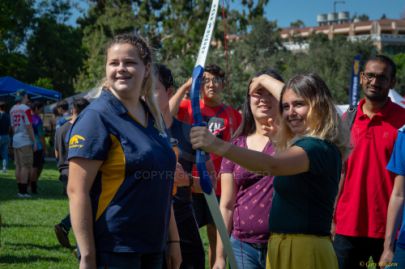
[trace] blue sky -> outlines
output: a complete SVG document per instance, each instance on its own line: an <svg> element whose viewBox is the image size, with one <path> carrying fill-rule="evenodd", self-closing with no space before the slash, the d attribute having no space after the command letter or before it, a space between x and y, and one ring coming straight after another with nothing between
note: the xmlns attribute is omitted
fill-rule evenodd
<svg viewBox="0 0 405 269"><path fill-rule="evenodd" d="M269 0L269 2L265 9L266 17L272 20L276 20L279 27L288 27L290 23L299 19L303 21L306 26L317 26L316 18L317 14L333 12L334 6L334 0ZM350 16L357 14L367 14L372 20L379 19L384 13L388 18L395 19L399 19L404 11L405 13L405 0L345 0L344 3L336 3L336 12L346 11L350 12ZM233 4L233 6L238 6L237 4Z"/></svg>
<svg viewBox="0 0 405 269"><path fill-rule="evenodd" d="M265 8L265 14L268 19L272 20L276 20L279 27L288 27L290 23L299 19L303 21L306 26L317 26L316 18L317 14L333 12L334 6L334 0L269 0L268 4ZM372 20L379 19L384 13L389 18L398 20L405 11L405 0L344 0L345 3L336 3L336 12L346 11L350 12L350 16L364 14L368 15ZM240 0L220 0L220 5L225 2L230 4L232 8L238 9L241 7ZM69 23L73 24L79 14L75 13L69 21ZM87 5L83 3L82 7L86 7Z"/></svg>

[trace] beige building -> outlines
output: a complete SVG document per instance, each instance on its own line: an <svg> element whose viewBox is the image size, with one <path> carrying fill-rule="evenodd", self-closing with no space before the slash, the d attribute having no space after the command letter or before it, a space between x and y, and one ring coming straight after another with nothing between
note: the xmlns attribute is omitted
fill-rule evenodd
<svg viewBox="0 0 405 269"><path fill-rule="evenodd" d="M294 28L285 28L281 30L281 37L284 41L283 44L288 50L295 51L304 51L308 49L309 44L304 40L311 35L317 33L322 33L327 35L331 39L337 36L346 36L348 40L354 41L365 40L371 40L378 50L392 52L405 52L405 19L399 20L387 19L352 22L348 21L348 12L342 12L338 14L334 13L327 14L327 18L324 14L318 15L318 20L319 26L314 27ZM329 16L333 14L336 16Z"/></svg>

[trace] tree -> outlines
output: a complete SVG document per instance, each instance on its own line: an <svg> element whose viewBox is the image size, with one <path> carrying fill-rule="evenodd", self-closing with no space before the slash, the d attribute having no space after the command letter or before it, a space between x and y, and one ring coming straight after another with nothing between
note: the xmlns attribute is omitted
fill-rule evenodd
<svg viewBox="0 0 405 269"><path fill-rule="evenodd" d="M304 22L301 20L297 20L295 21L290 23L290 27L295 28L304 28L305 26Z"/></svg>
<svg viewBox="0 0 405 269"><path fill-rule="evenodd" d="M370 19L368 15L364 14L359 14L361 15L356 15L355 14L354 19L356 19L360 21L369 21Z"/></svg>
<svg viewBox="0 0 405 269"><path fill-rule="evenodd" d="M0 75L7 75L14 76L20 79L25 79L25 72L24 72L27 62L22 44L23 45L31 25L31 19L34 13L32 6L34 2L33 0L4 0L0 2Z"/></svg>
<svg viewBox="0 0 405 269"><path fill-rule="evenodd" d="M78 73L83 61L84 52L81 46L81 41L82 37L80 29L75 28L57 22L55 17L45 14L36 20L35 27L31 36L27 43L28 64L26 69L27 71L27 81L33 82L40 78L48 78L52 83L52 88L61 92L65 97L75 93L73 85L74 79Z"/></svg>
<svg viewBox="0 0 405 269"><path fill-rule="evenodd" d="M396 83L395 88L400 94L404 96L405 94L405 53L399 53L395 55L393 55L391 56L393 60L396 65L397 69L396 78Z"/></svg>
<svg viewBox="0 0 405 269"><path fill-rule="evenodd" d="M156 50L156 60L165 63L174 71L177 81L184 82L191 74L193 68L204 31L210 8L210 1L198 0L157 1L101 0L99 1L90 1L91 5L86 16L79 23L83 30L83 46L86 50L87 58L75 84L76 88L82 90L93 88L103 77L104 63L104 44L116 33L132 31L136 31L148 37L150 42ZM248 12L247 16L224 6L226 18L222 17L222 12L218 15L213 39L217 45L210 50L208 62L215 62L223 67L227 64L224 49L224 34L242 36L248 33L254 18L263 17L264 7L268 0L259 1L244 1L244 7ZM227 28L224 27L226 21Z"/></svg>
<svg viewBox="0 0 405 269"><path fill-rule="evenodd" d="M314 72L320 75L325 81L329 87L336 102L339 103L347 103L348 90L350 86L351 76L351 71L354 55L361 54L363 62L372 54L377 51L370 41L356 42L351 42L343 37L337 37L330 41L327 36L323 34L318 34L311 37L308 52L304 53L293 54L284 52L278 53L274 56L271 62L275 64L283 74L284 78L289 78L298 73L303 73Z"/></svg>
<svg viewBox="0 0 405 269"><path fill-rule="evenodd" d="M82 45L86 53L86 59L76 80L75 87L78 91L83 91L97 86L104 76L104 65L105 45L114 35L125 32L138 32L143 35L148 34L149 40L153 47L159 47L159 35L158 33L161 23L158 19L158 12L162 7L161 2L156 0L146 1L136 0L138 1L120 0L100 0L98 1L90 1L90 7L86 16L79 20L78 22L83 31L83 36Z"/></svg>

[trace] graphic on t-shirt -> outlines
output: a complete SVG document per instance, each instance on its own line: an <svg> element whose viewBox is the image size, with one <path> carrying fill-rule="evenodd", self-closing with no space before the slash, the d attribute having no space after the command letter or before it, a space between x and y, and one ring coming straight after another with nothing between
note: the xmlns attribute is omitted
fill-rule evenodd
<svg viewBox="0 0 405 269"><path fill-rule="evenodd" d="M225 124L224 119L216 117L213 117L209 119L208 124L208 130L213 134L219 138L223 139L223 132L226 128Z"/></svg>

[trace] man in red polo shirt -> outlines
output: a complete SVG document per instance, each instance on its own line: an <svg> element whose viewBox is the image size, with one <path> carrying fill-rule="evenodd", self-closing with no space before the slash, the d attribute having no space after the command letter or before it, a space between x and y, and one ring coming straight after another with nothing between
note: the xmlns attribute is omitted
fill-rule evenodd
<svg viewBox="0 0 405 269"><path fill-rule="evenodd" d="M231 107L224 104L221 95L224 88L224 84L225 72L218 66L213 64L205 66L201 87L201 91L203 99L200 103L201 112L204 120L207 124L210 131L218 137L226 141L230 141L231 137L239 126L241 121L241 117L240 113ZM195 211L198 224L200 228L207 225L207 233L209 241L209 254L210 268L215 261L216 241L216 229L204 197L202 193L193 193L193 206ZM184 99L184 96L189 92L191 85L191 78L186 83L181 86L176 93L170 100L170 109L172 114L176 116L181 121L192 124L193 122L191 103L191 99ZM216 172L219 172L221 165L222 157L212 154L210 156L214 164ZM216 195L220 198L220 178L217 179ZM195 168L193 175L198 176Z"/></svg>
<svg viewBox="0 0 405 269"><path fill-rule="evenodd" d="M361 100L357 108L357 112L351 130L351 141L353 149L346 163L346 171L342 177L341 188L339 192L335 214L336 231L334 246L339 263L339 269L364 268L371 255L374 262L378 262L383 249L387 210L390 196L394 182L394 175L386 169L396 138L398 128L405 124L405 109L392 102L388 96L389 89L394 87L396 71L395 65L391 59L382 55L377 55L366 62L365 68L361 75L360 82L362 86L365 98Z"/></svg>

